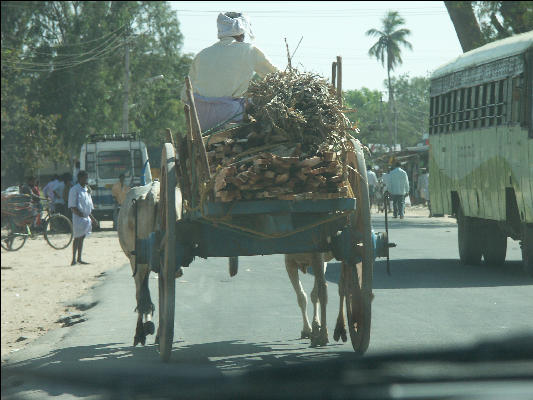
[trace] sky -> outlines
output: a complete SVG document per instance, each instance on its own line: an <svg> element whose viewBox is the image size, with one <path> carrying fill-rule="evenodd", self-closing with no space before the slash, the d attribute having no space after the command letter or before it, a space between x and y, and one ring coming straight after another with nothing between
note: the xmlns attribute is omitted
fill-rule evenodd
<svg viewBox="0 0 533 400"><path fill-rule="evenodd" d="M333 1L269 2L229 1L225 2L205 1L185 2L175 1L170 4L177 13L181 31L184 36L183 52L194 54L217 41L216 17L220 11L239 11L249 16L255 38L253 43L267 55L274 65L281 69L287 67L287 55L284 38L287 39L291 53L296 50L292 64L302 71L312 71L330 79L331 73L331 64L339 54L343 59L343 90L365 87L386 92L383 82L386 77L386 69L374 58L368 57L368 50L377 40L364 35L369 28L381 29L383 16L390 10L398 11L405 20L405 27L412 31L408 39L413 47L413 51L402 49L403 65L396 68L392 75L426 76L438 67L462 53L453 25L442 1L365 1L351 2ZM303 36L300 46L296 51L297 44Z"/></svg>

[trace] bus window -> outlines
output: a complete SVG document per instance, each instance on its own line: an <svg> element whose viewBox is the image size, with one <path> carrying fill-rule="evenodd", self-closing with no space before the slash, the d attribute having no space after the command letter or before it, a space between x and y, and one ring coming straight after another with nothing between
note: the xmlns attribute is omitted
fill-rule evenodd
<svg viewBox="0 0 533 400"><path fill-rule="evenodd" d="M479 112L479 116L480 122L479 127L483 127L487 125L486 116L487 118L487 112L488 86L489 85L485 84L480 87L481 94L480 92Z"/></svg>
<svg viewBox="0 0 533 400"><path fill-rule="evenodd" d="M445 121L446 125L446 132L450 132L451 112L451 97L452 99L451 93L448 93L446 96L446 117Z"/></svg>
<svg viewBox="0 0 533 400"><path fill-rule="evenodd" d="M497 125L501 125L503 122L502 116L503 112L504 96L504 84L505 80L502 80L498 82L497 89L497 98L496 105L497 103L496 114L497 118L496 121Z"/></svg>
<svg viewBox="0 0 533 400"><path fill-rule="evenodd" d="M440 133L444 132L445 124L445 100L446 96L445 95L441 95L440 98L440 110L439 127L439 131Z"/></svg>
<svg viewBox="0 0 533 400"><path fill-rule="evenodd" d="M465 101L465 97L466 89L463 88L458 91L459 93L459 119L458 117L459 123L459 130L463 130L464 113Z"/></svg>
<svg viewBox="0 0 533 400"><path fill-rule="evenodd" d="M480 86L476 86L474 90L473 113L472 117L473 121L473 127L475 128L479 126L480 115L481 111L481 95L480 91L481 87Z"/></svg>
<svg viewBox="0 0 533 400"><path fill-rule="evenodd" d="M454 90L452 94L453 103L452 106L452 123L451 130L456 132L457 128L458 110L460 90Z"/></svg>
<svg viewBox="0 0 533 400"><path fill-rule="evenodd" d="M470 126L471 115L472 97L472 89L470 86L467 90L466 103L465 123L465 129L468 129Z"/></svg>
<svg viewBox="0 0 533 400"><path fill-rule="evenodd" d="M516 123L520 122L520 112L521 88L520 81L521 81L520 77L516 77L512 79L512 104L511 111L512 115L511 117L511 121Z"/></svg>
<svg viewBox="0 0 533 400"><path fill-rule="evenodd" d="M490 84L490 87L488 99L489 106L488 107L488 125L490 126L494 126L495 122L495 102L496 104L495 97L496 83L494 82Z"/></svg>

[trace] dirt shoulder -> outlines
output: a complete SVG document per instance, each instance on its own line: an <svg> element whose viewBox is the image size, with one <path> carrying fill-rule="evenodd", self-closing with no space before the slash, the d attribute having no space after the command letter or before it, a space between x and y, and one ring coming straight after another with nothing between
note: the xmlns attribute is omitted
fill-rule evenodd
<svg viewBox="0 0 533 400"><path fill-rule="evenodd" d="M64 250L55 250L47 244L42 236L34 240L28 239L23 248L15 252L8 252L2 249L1 256L1 357L3 362L8 355L23 348L40 336L52 329L60 328L62 324L55 321L62 317L80 314L79 310L69 305L93 286L105 278L105 272L122 266L128 262L120 247L116 231L105 230L91 234L85 241L83 252L84 259L91 264L70 266L71 256L71 246ZM103 229L110 228L111 222L103 222Z"/></svg>

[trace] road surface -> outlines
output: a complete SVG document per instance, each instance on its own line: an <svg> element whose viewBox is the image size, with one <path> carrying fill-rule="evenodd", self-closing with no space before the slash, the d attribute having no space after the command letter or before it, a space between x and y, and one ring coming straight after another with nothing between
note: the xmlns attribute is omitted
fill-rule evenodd
<svg viewBox="0 0 533 400"><path fill-rule="evenodd" d="M418 350L474 343L478 340L501 337L512 333L533 332L533 319L530 312L533 301L533 279L526 277L521 270L520 250L517 242L509 240L507 261L504 267L463 266L458 263L456 220L441 218L408 217L403 220L391 220L390 237L399 246L391 251L391 277L386 274L385 262L377 261L374 271L374 294L370 354L396 350ZM196 366L214 375L231 374L252 368L284 365L336 357L352 350L351 343L334 343L332 338L338 307L337 284L339 273L339 263L328 264L327 274L329 299L327 323L331 342L326 348L310 349L308 341L299 339L302 323L295 296L285 271L282 256L241 257L239 273L234 279L229 277L226 259L196 260L177 282L175 340L170 369L186 364ZM148 336L148 346L132 348L136 319L134 286L129 265L110 273L104 283L79 302L84 322L50 332L22 351L14 354L8 364L51 371L71 371L77 368L104 369L119 367L160 365L159 356L153 344L153 336ZM2 395L33 399L59 396L65 398L90 396L98 392L98 388L81 389L40 383L12 376L2 380ZM151 274L150 285L153 301L157 306L157 275ZM306 292L310 293L313 283L313 275L300 275ZM373 216L375 231L384 231L383 216ZM308 309L310 318L313 310L309 303Z"/></svg>

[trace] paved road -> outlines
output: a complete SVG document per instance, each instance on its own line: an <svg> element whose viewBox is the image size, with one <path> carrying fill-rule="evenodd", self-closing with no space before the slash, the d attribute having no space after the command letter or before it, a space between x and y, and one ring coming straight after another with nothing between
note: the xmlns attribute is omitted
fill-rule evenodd
<svg viewBox="0 0 533 400"><path fill-rule="evenodd" d="M392 276L387 276L384 261L375 264L372 330L369 353L397 350L440 348L452 345L473 343L479 339L499 337L512 333L533 332L533 319L529 311L533 300L533 280L522 274L518 242L509 241L508 260L503 268L461 266L457 259L456 237L457 229L453 219L409 218L391 221L390 236L399 246L392 250L391 268ZM310 349L307 341L299 339L301 320L294 293L286 275L281 256L241 257L239 275L229 279L226 259L196 260L177 284L175 341L170 368L185 364L197 366L214 375L229 374L252 367L285 365L296 362L336 357L345 352L352 352L351 344L330 343L326 348ZM160 363L151 335L147 347L131 347L136 319L133 282L129 265L107 275L106 281L79 304L95 306L83 312L87 321L49 333L11 359L11 364L69 371L81 368L104 369L142 365L145 369ZM26 398L85 396L93 394L95 389L85 389L48 386L43 390L41 384L10 378L2 384L3 395L14 393ZM331 341L338 306L337 287L339 264L331 263L327 271L329 296L328 325ZM150 284L153 301L157 305L157 276L151 275ZM309 294L313 284L312 274L301 276L304 287ZM374 228L383 231L383 216L374 216Z"/></svg>

